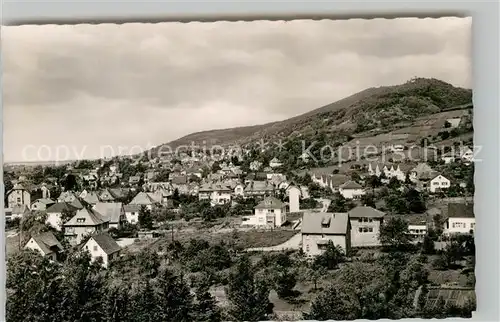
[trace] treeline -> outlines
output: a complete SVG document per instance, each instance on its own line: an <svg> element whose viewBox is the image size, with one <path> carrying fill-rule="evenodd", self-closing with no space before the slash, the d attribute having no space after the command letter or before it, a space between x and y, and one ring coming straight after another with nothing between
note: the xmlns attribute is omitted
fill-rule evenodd
<svg viewBox="0 0 500 322"><path fill-rule="evenodd" d="M468 317L475 306L473 300L463 308L450 305L430 306L422 299L416 307L414 301L416 290L430 284L427 257L422 250L417 252L394 249L376 258L350 255L351 260L337 247L330 243L324 253L311 261L300 251L246 255L231 241L215 243L197 239L186 242L172 241L158 249L148 249L135 253L126 253L103 268L100 261L92 262L89 255L81 251L74 251L61 263L51 262L32 251L26 250L13 255L7 263L7 321L209 321L256 321L276 319L272 302L272 290L281 299L298 308L312 299L311 308L302 314L304 319L324 320L329 319L348 320L352 319L409 318L439 315ZM456 251L470 253L470 249L459 249L455 246L442 254ZM212 291L216 289L223 292L223 298L216 299ZM456 245L464 245L464 241L459 241ZM310 289L303 285L314 285Z"/></svg>

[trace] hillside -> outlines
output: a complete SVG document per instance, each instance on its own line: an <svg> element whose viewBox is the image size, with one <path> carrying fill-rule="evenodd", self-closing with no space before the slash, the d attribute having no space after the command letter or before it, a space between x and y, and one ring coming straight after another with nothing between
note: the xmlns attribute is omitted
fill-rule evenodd
<svg viewBox="0 0 500 322"><path fill-rule="evenodd" d="M283 121L254 126L200 132L188 135L177 140L167 143L170 147L174 148L180 145L189 145L193 142L200 145L208 145L250 144L259 140L303 138L309 139L319 135L326 137L327 141L343 144L355 137L371 137L394 131L403 131L413 132L412 127L423 128L420 123L434 119L430 116L459 110L472 108L472 90L455 87L445 82L435 79L415 78L401 85L370 88L338 101L303 114ZM432 135L437 133L429 133L423 136ZM417 136L423 133L416 131Z"/></svg>

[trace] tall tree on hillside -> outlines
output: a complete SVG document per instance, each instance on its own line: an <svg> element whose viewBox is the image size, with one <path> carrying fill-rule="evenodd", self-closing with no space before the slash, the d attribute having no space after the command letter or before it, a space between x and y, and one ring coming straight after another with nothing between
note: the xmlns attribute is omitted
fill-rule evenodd
<svg viewBox="0 0 500 322"><path fill-rule="evenodd" d="M50 262L47 258L43 258L38 252L30 250L24 250L11 256L7 262L6 281L7 294L6 309L6 321L32 321L36 322L53 321L62 321L61 316L62 305L63 299L61 289L60 267L55 263Z"/></svg>
<svg viewBox="0 0 500 322"><path fill-rule="evenodd" d="M194 309L195 321L204 322L217 322L222 321L222 315L214 297L210 294L209 290L210 284L206 279L205 281L201 282L195 292L196 296L196 303Z"/></svg>
<svg viewBox="0 0 500 322"><path fill-rule="evenodd" d="M188 286L182 277L175 275L169 270L163 270L158 277L159 290L158 294L160 314L159 321L168 321L189 322L193 322L193 299Z"/></svg>
<svg viewBox="0 0 500 322"><path fill-rule="evenodd" d="M226 294L230 303L229 314L234 320L241 321L259 321L267 319L268 314L272 313L272 305L269 300L269 289L265 282L256 279L254 273L253 268L248 257L245 256L240 259L232 273L230 275L229 284L226 290Z"/></svg>
<svg viewBox="0 0 500 322"><path fill-rule="evenodd" d="M153 227L153 223L152 216L150 210L145 207L147 206L142 205L139 211L138 219L140 228L142 229L146 229L151 230Z"/></svg>

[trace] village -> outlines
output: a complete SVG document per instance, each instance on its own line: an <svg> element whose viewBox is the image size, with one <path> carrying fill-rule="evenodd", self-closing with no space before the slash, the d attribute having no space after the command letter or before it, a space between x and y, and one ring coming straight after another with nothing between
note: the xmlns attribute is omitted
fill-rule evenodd
<svg viewBox="0 0 500 322"><path fill-rule="evenodd" d="M473 300L473 274L469 267L474 251L460 244L460 250L451 250L456 240L470 242L467 236L473 237L475 225L473 206L473 150L463 146L455 153L446 153L428 162L370 162L366 160L350 162L346 165L301 171L291 171L277 157L256 161L250 152L216 161L193 154L180 157L154 158L136 161L126 158L92 161L82 161L62 166L14 167L5 170L5 178L13 178L6 194L7 259L17 253L32 250L53 262L61 261L74 251L87 251L92 261L109 270L124 258L150 251L171 263L176 257L172 253L172 245L202 240L215 244L233 245L233 252L260 257L270 254L300 254L309 265L318 265L318 259L329 255L322 268L312 268L328 282L324 269L338 268L337 262L363 261L367 258L376 258L382 249L401 246L433 257L428 283L419 285L419 293L424 285L430 295L424 301L432 309L438 298L455 307L464 306ZM309 305L278 294L273 302L275 315L285 318L299 318ZM212 285L211 293L222 307L227 306L227 298L223 288ZM311 280L291 284L290 292L300 284L307 289L312 288ZM313 278L314 290L321 276ZM402 152L404 148L396 146L393 152Z"/></svg>

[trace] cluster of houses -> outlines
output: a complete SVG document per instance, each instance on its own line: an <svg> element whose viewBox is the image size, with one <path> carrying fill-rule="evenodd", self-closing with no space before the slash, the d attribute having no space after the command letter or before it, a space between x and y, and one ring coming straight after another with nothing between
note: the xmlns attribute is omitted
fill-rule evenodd
<svg viewBox="0 0 500 322"><path fill-rule="evenodd" d="M383 212L368 206L358 206L345 213L305 212L302 219L301 230L302 249L306 254L313 256L321 254L330 242L348 252L351 248L362 247L373 247L380 246L379 233L382 225L390 216ZM475 230L475 220L473 204L463 203L450 203L444 216L442 227L435 227L431 215L437 211L434 207L425 217L410 222L408 227L409 233L416 241L421 241L430 228L441 228L445 237L457 234L473 234Z"/></svg>
<svg viewBox="0 0 500 322"><path fill-rule="evenodd" d="M427 191L431 193L436 193L448 189L451 185L451 181L440 173L434 170L426 163L419 163L414 167L408 168L408 164L391 164L391 165L375 163L368 163L364 177L368 177L375 176L381 179L381 183L388 183L393 177L402 182L408 179L414 184L416 189L420 191ZM347 176L342 174L311 174L311 179L320 186L331 190L331 191L340 193L345 199L358 199L365 195L366 191L361 184L352 180Z"/></svg>

